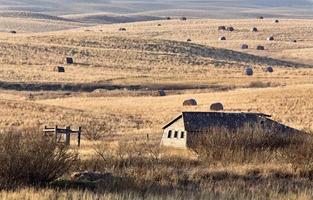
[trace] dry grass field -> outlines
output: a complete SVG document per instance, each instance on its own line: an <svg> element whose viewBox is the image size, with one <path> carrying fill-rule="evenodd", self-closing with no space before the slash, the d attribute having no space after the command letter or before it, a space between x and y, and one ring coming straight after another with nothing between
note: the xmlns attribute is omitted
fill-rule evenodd
<svg viewBox="0 0 313 200"><path fill-rule="evenodd" d="M197 19L184 21L176 20L131 23L125 24L100 25L82 28L77 22L70 22L72 27L60 27L64 21L57 19L62 21L53 23L60 29L71 29L49 32L51 23L46 31L7 33L0 33L0 129L14 128L18 129L58 125L63 126L83 126L83 131L89 129L103 133L105 137L97 141L90 141L83 137L82 146L78 151L83 163L87 163L96 156L96 147L109 145L114 147L135 141L144 142L147 134L151 137L152 145L159 146L162 126L182 112L191 110L208 111L211 103L222 102L226 111L243 111L260 112L272 115L272 118L289 126L309 132L313 131L312 119L313 113L313 59L312 20L288 19L280 19L280 23L274 23L273 19L221 20L203 20ZM222 164L199 166L206 170L222 169L243 175L251 170L259 169L266 177L273 170L294 174L299 173L290 164L271 161L268 165L263 163L234 163L226 166ZM0 192L0 199L17 199L24 194L26 199L37 198L44 195L48 199L66 199L70 198L102 199L94 193L75 191L62 192L57 198L52 190L41 190L25 189L18 192ZM275 190L269 192L268 198L279 199L312 199L311 187L297 179L294 183L287 186L294 189L289 193L281 193ZM246 196L238 196L241 191L223 190L217 186L197 199L218 198L224 199L241 198L253 198L253 191ZM140 198L137 193L107 194L107 199L125 199ZM183 100L194 97L200 105L194 107L182 107ZM216 30L220 25L233 26L236 31L230 32ZM243 75L243 69L248 66L254 67L254 76ZM74 58L74 65L67 65L65 61L66 55ZM65 74L53 71L56 66L65 66ZM0 28L10 31L16 27L9 27L0 20ZM159 89L165 89L167 96L161 97L156 94ZM274 72L268 73L261 70L267 66L273 66ZM179 199L181 194L164 196L165 199ZM265 45L265 51L255 51L256 45ZM259 195L264 188L256 186L254 193ZM249 49L245 50L240 49L240 44L249 44ZM265 41L270 34L275 37L275 41ZM218 36L225 36L227 41L218 41ZM249 31L254 26L260 30L255 33ZM125 33L117 30L122 27L126 27ZM159 199L160 197L151 195L151 199ZM89 169L95 165L87 165ZM296 44L290 40L297 40Z"/></svg>

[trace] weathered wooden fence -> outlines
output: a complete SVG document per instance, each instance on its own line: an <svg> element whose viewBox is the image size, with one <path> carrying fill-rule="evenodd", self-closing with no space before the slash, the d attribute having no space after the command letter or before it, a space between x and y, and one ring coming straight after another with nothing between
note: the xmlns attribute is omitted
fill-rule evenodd
<svg viewBox="0 0 313 200"><path fill-rule="evenodd" d="M62 138L64 138L64 141L65 145L69 146L70 145L71 137L72 134L77 134L77 143L78 147L80 146L81 134L81 127L80 127L76 130L70 128L72 127L68 126L64 128L59 128L58 126L52 127L54 128L49 128L46 126L45 126L43 131L44 133L44 135L49 136L54 135L55 138L57 142L62 142Z"/></svg>

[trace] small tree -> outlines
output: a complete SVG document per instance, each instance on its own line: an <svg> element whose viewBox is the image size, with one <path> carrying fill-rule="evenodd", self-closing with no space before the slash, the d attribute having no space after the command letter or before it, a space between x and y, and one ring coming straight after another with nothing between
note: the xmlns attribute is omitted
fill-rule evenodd
<svg viewBox="0 0 313 200"><path fill-rule="evenodd" d="M48 183L66 174L77 159L77 153L69 152L64 145L57 144L54 140L46 137L37 131L31 130L25 130L21 131L13 130L7 131L0 134L0 188L5 189L15 188L20 186L31 185L40 185Z"/></svg>
<svg viewBox="0 0 313 200"><path fill-rule="evenodd" d="M84 126L83 134L86 139L89 140L99 140L106 136L107 135L112 131L112 127L111 127L107 124L104 122L101 123L96 121L90 121L89 123Z"/></svg>

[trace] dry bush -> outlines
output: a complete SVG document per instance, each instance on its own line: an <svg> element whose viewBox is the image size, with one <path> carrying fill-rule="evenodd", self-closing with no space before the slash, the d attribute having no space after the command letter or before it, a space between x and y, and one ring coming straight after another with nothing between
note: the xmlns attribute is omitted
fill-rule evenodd
<svg viewBox="0 0 313 200"><path fill-rule="evenodd" d="M312 158L313 152L313 139L311 135L308 138L304 139L295 146L290 145L289 148L286 148L282 149L282 155L284 159L286 162L291 164L294 170L295 171L299 173L298 175L307 177L311 179L313 179L313 156Z"/></svg>
<svg viewBox="0 0 313 200"><path fill-rule="evenodd" d="M155 163L159 161L160 157L160 149L158 145L150 144L143 142L130 141L132 142L119 142L115 148L110 147L106 145L100 145L96 146L94 150L95 150L96 154L101 161L99 162L103 162L102 166L100 170L115 169L120 168L126 168L130 166L147 166L148 163Z"/></svg>
<svg viewBox="0 0 313 200"><path fill-rule="evenodd" d="M83 132L83 136L88 140L92 140L94 141L103 139L103 138L111 133L112 129L112 128L109 124L104 121L100 122L93 120L91 120L83 126L84 128Z"/></svg>
<svg viewBox="0 0 313 200"><path fill-rule="evenodd" d="M227 164L232 163L265 163L279 161L286 162L285 158L290 156L292 151L303 145L307 138L303 135L290 135L273 132L265 132L264 129L258 127L250 128L248 126L241 129L231 131L223 128L214 128L209 130L207 134L198 134L192 141L193 148L198 154L200 159L206 162L213 163L217 163L219 162ZM304 150L303 154L310 153L313 147Z"/></svg>
<svg viewBox="0 0 313 200"><path fill-rule="evenodd" d="M42 185L59 178L69 171L72 165L77 159L77 154L69 151L62 145L57 144L55 141L44 136L36 130L25 130L21 131L17 130L10 130L8 131L4 131L0 136L0 188L14 188L27 185Z"/></svg>
<svg viewBox="0 0 313 200"><path fill-rule="evenodd" d="M214 191L218 190L225 191L225 184L232 188L247 188L258 191L271 191L272 186L278 190L286 191L293 190L294 184L298 177L304 178L299 186L295 191L312 187L306 183L313 177L312 163L313 159L309 157L313 152L312 138L301 135L282 135L271 133L263 133L260 129L256 129L252 132L247 128L240 131L231 133L229 131L221 132L217 130L208 134L200 136L197 140L198 148L194 149L199 153L199 160L186 159L163 155L160 151L157 144L150 144L131 141L127 142L119 143L114 150L109 146L100 145L96 148L97 156L83 161L81 167L84 170L94 170L104 172L111 172L114 177L120 177L114 183L117 188L125 188L129 191L138 191L142 192L149 191L160 193L167 191L184 191L188 190L193 191L200 189L206 190L214 184ZM299 167L294 171L283 168L270 170L266 170L252 167L244 168L245 164L256 166L263 163L264 164L284 165L289 164ZM243 166L239 171L228 168L226 166ZM221 166L225 166L218 170L215 166ZM111 187L99 187L103 190Z"/></svg>
<svg viewBox="0 0 313 200"><path fill-rule="evenodd" d="M247 86L247 88L263 88L274 87L278 87L282 85L282 84L275 82L277 83L270 82L254 81L250 82Z"/></svg>

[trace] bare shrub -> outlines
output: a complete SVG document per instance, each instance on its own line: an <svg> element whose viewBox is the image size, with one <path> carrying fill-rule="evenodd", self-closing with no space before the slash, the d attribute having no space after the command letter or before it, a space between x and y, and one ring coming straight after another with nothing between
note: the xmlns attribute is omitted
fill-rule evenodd
<svg viewBox="0 0 313 200"><path fill-rule="evenodd" d="M130 141L132 142L120 142L114 149L110 146L101 144L95 147L95 152L99 159L103 162L102 165L105 169L105 170L110 169L125 168L136 165L137 166L146 165L147 163L156 162L160 159L160 149L158 145L149 144L142 142Z"/></svg>
<svg viewBox="0 0 313 200"><path fill-rule="evenodd" d="M70 152L62 145L57 144L54 140L47 138L37 131L33 130L25 130L21 131L15 130L4 131L0 136L0 188L14 188L27 185L39 185L48 183L64 175L70 168L77 159L77 154Z"/></svg>
<svg viewBox="0 0 313 200"><path fill-rule="evenodd" d="M287 162L291 164L294 170L299 172L300 173L305 173L305 174L310 176L310 178L313 178L313 156L312 158L313 152L313 140L312 136L308 136L308 138L304 138L297 146L294 146L290 145L289 148L282 149L282 153L283 157L286 161Z"/></svg>
<svg viewBox="0 0 313 200"><path fill-rule="evenodd" d="M257 81L254 81L250 82L247 86L247 88L264 88L273 87L277 87L282 86L281 84L273 82L267 82Z"/></svg>
<svg viewBox="0 0 313 200"><path fill-rule="evenodd" d="M281 152L284 150L285 154L291 149L302 143L304 139L303 136L295 135L294 136L275 132L266 132L262 129L257 127L251 128L247 126L241 129L231 131L227 129L219 128L210 129L206 134L198 134L192 141L192 145L201 159L213 163L217 162L228 163L265 163L277 160L282 159Z"/></svg>
<svg viewBox="0 0 313 200"><path fill-rule="evenodd" d="M112 127L108 124L106 122L90 121L87 124L86 122L84 126L83 127L83 133L84 137L88 140L92 140L94 141L102 139L106 136L110 134L112 130Z"/></svg>
<svg viewBox="0 0 313 200"><path fill-rule="evenodd" d="M250 84L246 87L251 88L264 88L271 87L271 83L269 82L265 82L267 83L260 81L252 81L254 82L250 82Z"/></svg>

